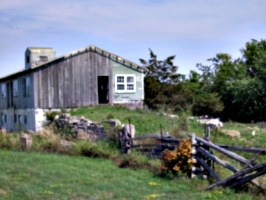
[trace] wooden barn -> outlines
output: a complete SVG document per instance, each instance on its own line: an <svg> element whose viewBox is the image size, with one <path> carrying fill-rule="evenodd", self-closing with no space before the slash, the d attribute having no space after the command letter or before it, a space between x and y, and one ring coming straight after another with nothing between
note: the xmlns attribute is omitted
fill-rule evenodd
<svg viewBox="0 0 266 200"><path fill-rule="evenodd" d="M55 51L51 48L27 48L25 55L25 69L5 77L0 78L1 95L0 100L0 126L8 130L27 129L35 131L40 129L46 119L45 112L50 110L64 108L76 108L84 106L95 106L103 104L111 104L109 105L121 104L133 109L138 108L143 106L144 94L144 69L136 64L133 63L114 54L94 46L89 46L59 57L55 57Z"/></svg>

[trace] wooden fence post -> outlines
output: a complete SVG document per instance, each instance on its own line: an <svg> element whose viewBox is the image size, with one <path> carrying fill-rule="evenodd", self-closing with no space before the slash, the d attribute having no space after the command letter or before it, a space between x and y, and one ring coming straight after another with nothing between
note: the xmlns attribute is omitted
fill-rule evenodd
<svg viewBox="0 0 266 200"><path fill-rule="evenodd" d="M204 138L205 139L208 141L210 140L210 135L211 129L209 125L206 125L205 133Z"/></svg>
<svg viewBox="0 0 266 200"><path fill-rule="evenodd" d="M194 164L193 164L191 172L191 178L197 177L196 176L195 172L197 168L196 167L195 165L196 161L196 157L195 159L196 154L196 150L197 142L195 139L195 135L194 132L191 136L191 140L192 150L191 152L192 156L192 160Z"/></svg>

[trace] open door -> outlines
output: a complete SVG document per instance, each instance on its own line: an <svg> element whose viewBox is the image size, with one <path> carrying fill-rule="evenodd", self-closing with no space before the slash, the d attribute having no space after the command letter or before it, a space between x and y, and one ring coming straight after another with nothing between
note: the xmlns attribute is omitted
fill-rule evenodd
<svg viewBox="0 0 266 200"><path fill-rule="evenodd" d="M109 103L109 87L108 89L109 81L109 77L107 76L98 76L98 98L99 104L105 104Z"/></svg>

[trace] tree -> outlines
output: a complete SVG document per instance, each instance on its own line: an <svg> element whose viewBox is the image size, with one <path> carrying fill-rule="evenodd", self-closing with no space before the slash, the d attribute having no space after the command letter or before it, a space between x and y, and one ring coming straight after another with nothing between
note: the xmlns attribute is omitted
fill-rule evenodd
<svg viewBox="0 0 266 200"><path fill-rule="evenodd" d="M185 77L185 76L181 74L176 73L178 69L178 67L173 64L173 59L174 61L175 56L170 56L168 57L164 60L157 60L157 55L153 53L154 52L150 49L149 48L150 54L150 59L147 61L143 59L139 59L142 64L148 69L146 73L146 76L152 76L156 78L158 80L156 81L163 82L173 84L177 83L186 78Z"/></svg>
<svg viewBox="0 0 266 200"><path fill-rule="evenodd" d="M204 115L215 116L219 113L224 109L224 106L219 97L217 93L202 93L196 96L192 107L192 113L195 115L200 116Z"/></svg>
<svg viewBox="0 0 266 200"><path fill-rule="evenodd" d="M223 98L225 103L226 107L223 113L224 117L227 119L244 122L250 122L250 120L261 121L266 119L265 109L266 107L266 101L264 97L265 95L265 89L262 82L256 78L245 78L247 79L235 80L228 84Z"/></svg>
<svg viewBox="0 0 266 200"><path fill-rule="evenodd" d="M260 66L259 63L261 63L261 59L264 57L265 59L266 49L266 40L256 41L258 40L252 39L251 42L247 42L244 49L243 47L241 50L241 52L243 56L243 62L245 63L247 70L248 74L252 77L256 76L259 70L260 70Z"/></svg>
<svg viewBox="0 0 266 200"><path fill-rule="evenodd" d="M145 102L150 108L157 109L162 106L170 112L174 112L178 111L182 106L182 109L187 106L188 102L190 102L189 98L191 97L192 93L186 91L182 91L182 82L185 78L185 76L177 73L178 67L173 64L173 59L174 61L175 56L170 56L163 60L158 60L156 56L151 49L149 49L150 53L150 59L148 60L140 59L140 61L144 66L147 70L146 75L144 81L145 87L144 85L145 95Z"/></svg>

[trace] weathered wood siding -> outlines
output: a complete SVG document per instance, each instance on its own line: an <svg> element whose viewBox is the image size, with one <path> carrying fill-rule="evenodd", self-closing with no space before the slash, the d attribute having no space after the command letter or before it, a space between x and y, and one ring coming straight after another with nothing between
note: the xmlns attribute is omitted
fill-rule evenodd
<svg viewBox="0 0 266 200"><path fill-rule="evenodd" d="M33 90L33 74L31 71L31 73L18 76L19 77L11 77L11 78L7 80L1 81L0 85L2 85L4 82L6 89L6 97L0 97L0 109L10 109L8 108L17 109L26 109L33 108L34 104L34 102L33 95L34 97ZM30 81L30 90L29 95L26 96L25 97L23 89L24 90L23 86L24 84L23 82L25 78L26 78L29 77ZM16 96L13 95L13 90L11 87L11 83L12 85L14 80L17 80L18 86L18 95Z"/></svg>
<svg viewBox="0 0 266 200"><path fill-rule="evenodd" d="M88 52L79 53L75 55L60 59L45 66L40 67L34 71L34 76L33 80L34 84L34 107L37 108L61 108L59 107L71 108L94 105L98 105L98 76L109 76L109 93L112 94L112 62L108 55L103 55L94 51L86 51ZM112 98L110 98L108 102L112 104Z"/></svg>

